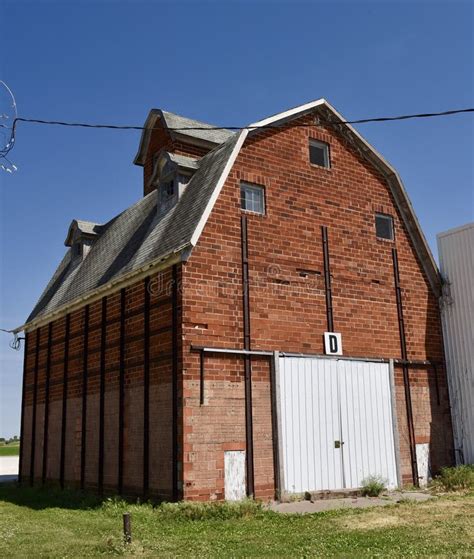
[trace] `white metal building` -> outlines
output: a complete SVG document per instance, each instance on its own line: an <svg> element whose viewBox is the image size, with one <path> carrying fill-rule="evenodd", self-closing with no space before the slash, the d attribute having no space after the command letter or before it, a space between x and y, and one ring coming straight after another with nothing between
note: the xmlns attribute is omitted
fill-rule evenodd
<svg viewBox="0 0 474 559"><path fill-rule="evenodd" d="M445 282L443 289L443 295L440 302L450 397L452 412L454 439L457 463L474 463L474 222L442 233L437 236L441 273Z"/></svg>

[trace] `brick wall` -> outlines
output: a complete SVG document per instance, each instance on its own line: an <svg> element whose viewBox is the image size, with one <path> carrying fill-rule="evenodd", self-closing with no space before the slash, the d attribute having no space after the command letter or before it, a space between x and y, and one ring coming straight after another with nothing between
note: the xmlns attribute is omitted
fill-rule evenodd
<svg viewBox="0 0 474 559"><path fill-rule="evenodd" d="M98 487L99 471L101 357L104 346L104 443L103 450L104 466L103 485L106 492L117 491L119 462L119 409L121 292L107 296L104 308L101 300L89 305L87 367L87 386L85 486L94 489ZM150 335L149 367L150 375L150 435L149 452L150 465L149 496L172 498L173 467L172 444L173 423L171 399L172 373L172 324L171 269L156 277L152 277L149 284L150 302L149 313ZM28 341L25 362L26 385L24 417L22 478L27 482L30 475L35 386L34 382L36 358L38 352L36 421L34 482L38 483L42 476L44 438L45 388L49 345L50 351L50 378L46 473L47 482L58 482L60 477L61 433L63 422L63 391L66 321L65 317L52 322L50 345L48 341L49 324L39 329L39 349L36 345L37 331L27 332ZM125 374L123 488L125 494L141 494L143 485L144 405L144 314L145 284L143 280L125 290L124 353L124 370ZM85 355L85 308L70 314L69 347L64 476L66 485L78 486L81 480L83 371ZM102 343L102 326L105 309L105 347Z"/></svg>
<svg viewBox="0 0 474 559"><path fill-rule="evenodd" d="M331 129L288 126L282 130L261 132L247 139L222 190L199 241L183 271L183 392L186 409L184 420L184 447L185 497L195 499L221 498L223 489L222 462L225 445L239 443L245 449L243 366L242 359L213 356L206 358L206 405L199 406L199 358L188 349L193 345L243 348L240 180L265 186L266 216L248 214L251 335L252 348L323 354L323 332L327 330L321 226L328 226L335 330L342 333L345 356L401 358L391 247L398 250L409 360L444 361L438 306L387 185L380 173L365 162ZM440 405L437 401L433 371L410 370L416 442L430 441L433 468L450 463L452 451L451 430L445 371L441 366L438 371ZM256 496L271 497L273 487L268 365L260 363L253 367L253 398ZM411 483L411 474L402 371L396 368L397 410L400 432L403 480ZM331 169L320 168L309 164L308 141L310 137L330 143ZM395 241L380 240L375 237L374 212L382 212L394 216ZM309 271L305 278L300 275L301 270Z"/></svg>

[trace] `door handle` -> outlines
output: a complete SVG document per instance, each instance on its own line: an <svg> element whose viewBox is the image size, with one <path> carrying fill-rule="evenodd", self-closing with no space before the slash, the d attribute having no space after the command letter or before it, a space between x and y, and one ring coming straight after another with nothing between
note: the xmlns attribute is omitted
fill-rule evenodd
<svg viewBox="0 0 474 559"><path fill-rule="evenodd" d="M335 441L334 442L334 446L336 449L341 448L344 443L343 441L337 440Z"/></svg>

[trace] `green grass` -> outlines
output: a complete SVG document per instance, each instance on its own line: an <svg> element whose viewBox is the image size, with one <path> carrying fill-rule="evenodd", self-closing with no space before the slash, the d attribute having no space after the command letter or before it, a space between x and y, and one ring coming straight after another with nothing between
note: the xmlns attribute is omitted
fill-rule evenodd
<svg viewBox="0 0 474 559"><path fill-rule="evenodd" d="M0 445L0 457L5 456L15 456L19 455L19 450L20 448L19 443L10 443L6 445Z"/></svg>
<svg viewBox="0 0 474 559"><path fill-rule="evenodd" d="M103 556L178 557L422 557L430 556L459 557L474 557L473 525L474 521L474 495L452 495L416 504L406 503L380 508L331 511L312 515L283 515L266 510L258 504L248 501L241 504L164 504L154 508L148 504L132 504L116 500L100 501L93 497L77 493L16 487L0 485L0 557L99 557ZM122 515L126 510L132 513L133 543L126 548L122 542Z"/></svg>

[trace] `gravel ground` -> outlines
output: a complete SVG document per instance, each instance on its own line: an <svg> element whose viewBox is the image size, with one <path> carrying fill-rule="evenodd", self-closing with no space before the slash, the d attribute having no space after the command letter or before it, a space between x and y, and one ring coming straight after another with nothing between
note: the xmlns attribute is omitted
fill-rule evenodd
<svg viewBox="0 0 474 559"><path fill-rule="evenodd" d="M403 499L418 501L425 501L433 498L430 494L419 492L413 492L395 492L379 497L349 497L333 499L320 499L312 501L307 500L283 503L273 503L268 507L272 510L283 513L298 513L302 514L319 512L329 510L345 508L364 508L390 505L398 502Z"/></svg>

